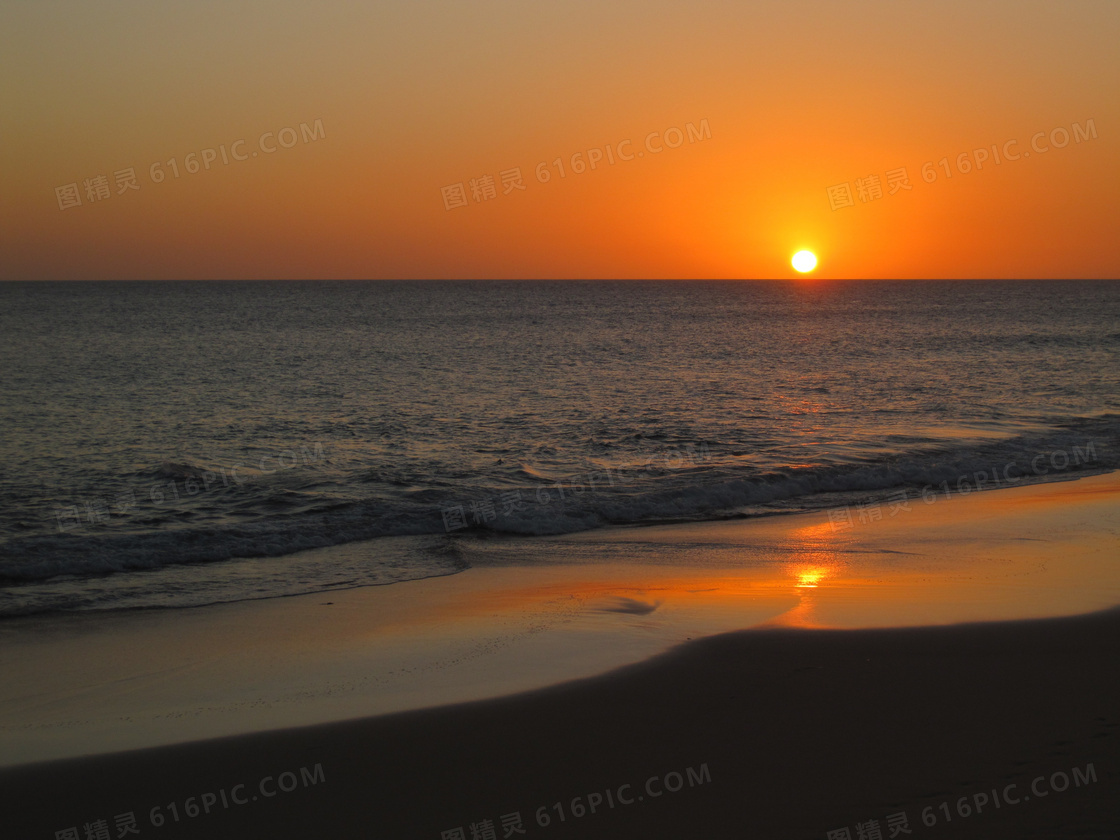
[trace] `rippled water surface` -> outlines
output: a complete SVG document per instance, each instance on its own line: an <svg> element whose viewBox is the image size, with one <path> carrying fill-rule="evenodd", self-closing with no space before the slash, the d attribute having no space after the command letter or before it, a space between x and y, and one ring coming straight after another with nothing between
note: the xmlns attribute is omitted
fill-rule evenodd
<svg viewBox="0 0 1120 840"><path fill-rule="evenodd" d="M64 609L193 604L449 574L465 567L453 538L483 531L542 534L669 519L699 519L819 508L855 496L879 496L998 471L1032 480L1067 471L1115 468L1120 459L1120 286L1103 282L706 283L702 282L257 283L1 284L0 292L0 615ZM373 550L290 557L299 550L372 539Z"/></svg>

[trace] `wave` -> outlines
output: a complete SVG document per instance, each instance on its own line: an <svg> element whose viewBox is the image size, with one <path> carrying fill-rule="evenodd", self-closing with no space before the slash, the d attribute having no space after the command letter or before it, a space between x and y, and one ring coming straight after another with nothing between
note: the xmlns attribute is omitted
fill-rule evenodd
<svg viewBox="0 0 1120 840"><path fill-rule="evenodd" d="M309 491L290 496L273 488L249 503L244 498L230 499L230 508L249 521L192 523L190 515L158 521L154 528L115 532L110 529L17 537L4 544L0 582L12 586L64 577L87 578L180 565L216 563L236 558L278 557L304 550L392 536L421 535L444 536L483 531L522 535L552 535L615 525L803 511L841 505L860 497L882 497L898 491L967 493L1120 468L1120 414L1067 421L1044 432L984 443L935 442L889 455L850 457L848 461L765 469L745 464L716 442L703 446L701 457L619 467L597 465L559 480L521 467L516 474L453 484L443 480L396 491L378 490L378 496L346 500ZM203 469L192 464L168 462L157 469L178 475Z"/></svg>

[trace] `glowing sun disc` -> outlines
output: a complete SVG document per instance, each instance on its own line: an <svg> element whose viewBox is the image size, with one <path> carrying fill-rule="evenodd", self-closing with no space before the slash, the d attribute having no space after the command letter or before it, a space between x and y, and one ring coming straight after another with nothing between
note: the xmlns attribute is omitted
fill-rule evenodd
<svg viewBox="0 0 1120 840"><path fill-rule="evenodd" d="M793 266L798 272L805 273L814 269L817 264L817 260L815 256L811 251L803 250L796 253L791 260Z"/></svg>

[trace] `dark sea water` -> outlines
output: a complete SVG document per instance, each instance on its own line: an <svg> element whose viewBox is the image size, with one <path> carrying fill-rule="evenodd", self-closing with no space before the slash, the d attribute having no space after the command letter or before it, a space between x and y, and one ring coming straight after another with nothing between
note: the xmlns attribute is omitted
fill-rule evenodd
<svg viewBox="0 0 1120 840"><path fill-rule="evenodd" d="M1120 466L1120 284L1104 282L410 282L0 284L0 615L143 606L185 606L451 574L465 567L456 545L481 533L554 534L621 524L810 510L937 485L992 488ZM289 556L302 550L370 540L361 551Z"/></svg>

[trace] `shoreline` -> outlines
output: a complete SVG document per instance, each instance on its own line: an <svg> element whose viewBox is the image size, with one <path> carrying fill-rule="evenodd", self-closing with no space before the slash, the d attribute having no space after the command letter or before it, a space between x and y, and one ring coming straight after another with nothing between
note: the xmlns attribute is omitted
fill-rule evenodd
<svg viewBox="0 0 1120 840"><path fill-rule="evenodd" d="M838 529L825 513L576 533L556 538L481 540L464 547L473 568L459 574L379 586L178 610L25 618L18 625L0 624L0 660L8 677L0 691L0 765L7 766L381 715L517 694L612 672L661 655L688 641L744 629L894 627L1007 621L1091 613L1120 604L1120 574L1112 561L1120 519L1120 472L913 506L864 525Z"/></svg>
<svg viewBox="0 0 1120 840"><path fill-rule="evenodd" d="M687 515L621 522L552 534L515 533L468 524L465 529L400 535L387 534L274 554L212 558L200 563L178 562L144 568L129 567L111 574L109 587L100 587L100 578L71 577L61 569L47 579L23 579L2 593L7 595L0 625L41 616L48 619L74 614L113 614L130 610L195 608L331 592L440 577L461 572L462 568L416 569L417 562L435 558L450 546L486 539L542 540L647 528L681 527L846 511L893 506L901 490L875 489L865 491L852 490L809 494L816 503L785 508L780 501L771 507L754 507L706 519ZM926 484L909 502L915 505L960 498L983 491L1018 489L1090 478L1115 471L1103 466L1065 472L1065 463L1051 460L1057 473L1034 464L1032 474L1008 475L1008 468L959 476L957 483ZM330 581L302 581L302 586L287 586L288 580L303 578L306 566L331 568ZM371 552L399 561L368 573L365 562ZM1074 445L1074 463L1083 464L1082 456L1097 460L1092 440L1083 452ZM399 580L394 572L405 564L412 564L405 578ZM917 493L916 483L906 492Z"/></svg>

